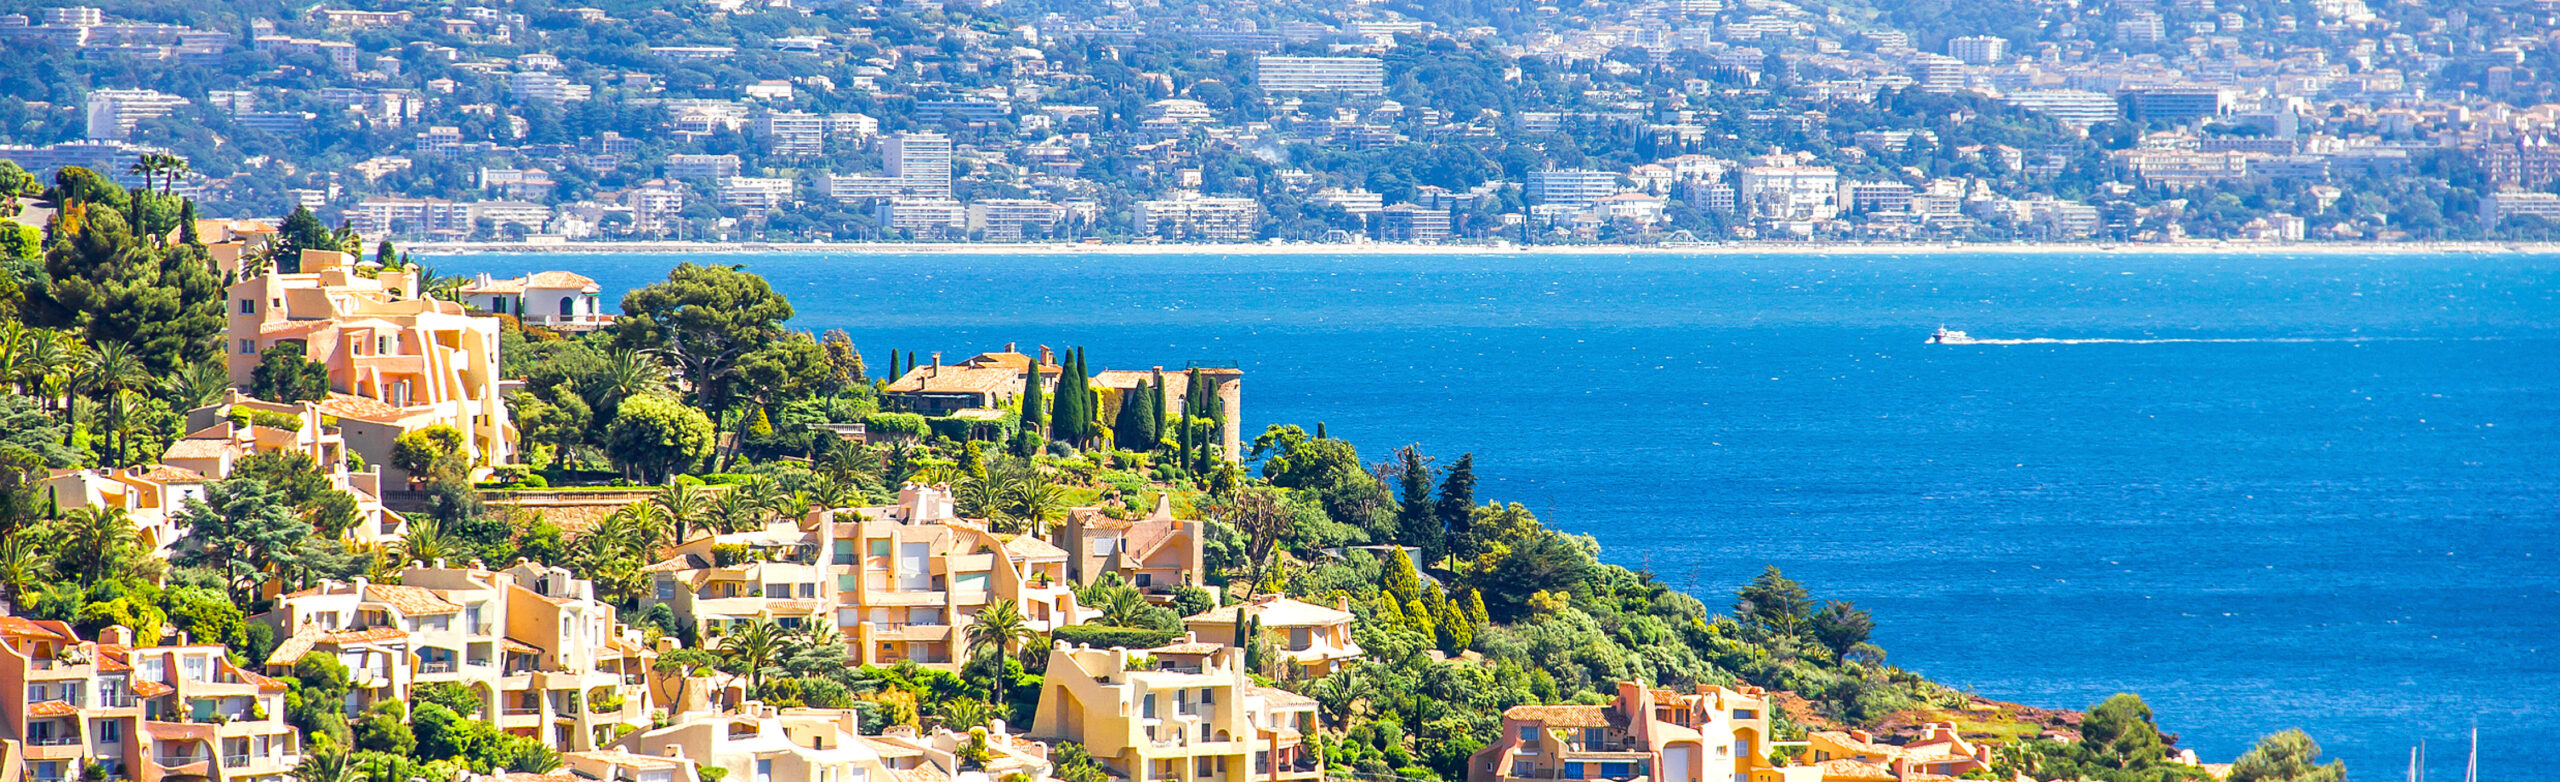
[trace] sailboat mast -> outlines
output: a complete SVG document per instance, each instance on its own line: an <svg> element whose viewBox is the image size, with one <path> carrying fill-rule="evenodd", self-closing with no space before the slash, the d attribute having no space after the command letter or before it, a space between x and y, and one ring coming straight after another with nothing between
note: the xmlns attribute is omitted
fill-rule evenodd
<svg viewBox="0 0 2560 782"><path fill-rule="evenodd" d="M2469 755L2466 765L2465 782L2477 782L2477 752L2478 738L2476 724L2471 730Z"/></svg>

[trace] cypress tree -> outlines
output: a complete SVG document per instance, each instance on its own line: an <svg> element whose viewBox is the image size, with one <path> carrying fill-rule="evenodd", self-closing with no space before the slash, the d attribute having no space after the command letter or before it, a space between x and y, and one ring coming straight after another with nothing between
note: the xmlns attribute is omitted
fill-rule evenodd
<svg viewBox="0 0 2560 782"><path fill-rule="evenodd" d="M1436 562L1443 552L1439 521L1431 496L1431 470L1417 446L1408 446L1400 451L1401 467L1399 505L1396 515L1399 532L1399 543L1420 547L1424 563Z"/></svg>
<svg viewBox="0 0 2560 782"><path fill-rule="evenodd" d="M1046 420L1047 407L1043 399L1043 376L1040 365L1035 361L1030 365L1021 397L1022 408L1021 419L1023 431L1036 434L1041 431L1041 427ZM1035 440L1035 449L1039 441Z"/></svg>
<svg viewBox="0 0 2560 782"><path fill-rule="evenodd" d="M1092 382L1093 372L1085 349L1080 347L1077 352L1079 368L1083 379L1081 385L1086 396L1085 408L1088 420L1086 438L1095 439L1099 437L1104 426L1102 419L1102 398L1100 386Z"/></svg>
<svg viewBox="0 0 2560 782"><path fill-rule="evenodd" d="M190 245L198 245L202 244L196 225L196 214L192 199L186 199L182 201L179 218L180 224L180 237L183 244Z"/></svg>
<svg viewBox="0 0 2560 782"><path fill-rule="evenodd" d="M902 377L899 368L899 352L894 349L889 352L889 362L886 370L888 379L893 382Z"/></svg>
<svg viewBox="0 0 2560 782"><path fill-rule="evenodd" d="M383 239L378 243L375 254L375 260L377 264L385 268L392 268L398 257L393 243L387 239Z"/></svg>
<svg viewBox="0 0 2560 782"><path fill-rule="evenodd" d="M1149 402L1152 421L1150 429L1154 436L1149 440L1149 450L1155 450L1161 442L1167 416L1166 401L1166 380L1160 368L1153 371Z"/></svg>
<svg viewBox="0 0 2560 782"><path fill-rule="evenodd" d="M1328 439L1325 422L1319 421L1316 426L1316 430L1314 436L1315 439Z"/></svg>
<svg viewBox="0 0 2560 782"><path fill-rule="evenodd" d="M1154 426L1147 420L1151 402L1148 398L1151 393L1146 381L1142 380L1123 397L1113 427L1116 444L1122 448L1132 450L1153 450L1153 438Z"/></svg>
<svg viewBox="0 0 2560 782"><path fill-rule="evenodd" d="M1077 373L1075 353L1071 348L1061 357L1059 378L1051 396L1050 438L1054 440L1075 443L1080 441L1084 416L1081 410L1083 396L1077 389Z"/></svg>
<svg viewBox="0 0 2560 782"><path fill-rule="evenodd" d="M1448 555L1463 560L1472 560L1477 552L1472 526L1473 492L1476 480L1472 473L1472 453L1462 455L1444 474L1435 510L1435 514L1444 537L1444 544Z"/></svg>

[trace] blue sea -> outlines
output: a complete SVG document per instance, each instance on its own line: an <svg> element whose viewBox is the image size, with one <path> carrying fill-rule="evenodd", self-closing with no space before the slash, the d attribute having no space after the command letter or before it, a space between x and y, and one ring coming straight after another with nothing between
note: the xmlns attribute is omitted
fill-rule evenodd
<svg viewBox="0 0 2560 782"><path fill-rule="evenodd" d="M1996 699L2078 709L2121 690L2143 695L2183 746L2225 763L2274 730L2302 726L2361 778L2397 777L2422 738L2439 779L2461 774L2463 736L2478 726L2483 780L2527 779L2547 727L2560 719L2560 255L1873 255L1066 256L777 252L692 258L748 265L794 301L799 329L847 329L877 367L891 348L960 357L1008 343L1087 346L1096 367L1232 362L1246 369L1246 425L1323 422L1373 460L1408 442L1443 460L1474 452L1484 498L1525 503L1549 524L1598 537L1611 561L1647 569L1719 606L1765 565L1874 611L1891 662ZM434 258L445 274L570 269L599 279L611 302L685 258L658 254L486 254ZM1991 345L1924 345L1940 325L1985 338L2125 341Z"/></svg>

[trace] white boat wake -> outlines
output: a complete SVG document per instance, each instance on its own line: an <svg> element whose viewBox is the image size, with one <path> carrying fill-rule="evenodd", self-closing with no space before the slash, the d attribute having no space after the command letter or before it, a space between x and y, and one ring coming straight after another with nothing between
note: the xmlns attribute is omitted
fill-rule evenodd
<svg viewBox="0 0 2560 782"><path fill-rule="evenodd" d="M2109 338L2027 338L2021 339L1977 338L1933 339L1931 344L1960 345L2018 345L2145 344L2210 343L2336 343L2475 340L2494 339L2485 337L2458 338L2406 337L2278 337L2125 339Z"/></svg>

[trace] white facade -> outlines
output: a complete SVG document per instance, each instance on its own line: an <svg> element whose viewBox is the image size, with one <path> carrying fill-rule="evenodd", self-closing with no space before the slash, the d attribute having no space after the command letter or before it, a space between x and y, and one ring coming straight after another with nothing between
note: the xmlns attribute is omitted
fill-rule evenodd
<svg viewBox="0 0 2560 782"><path fill-rule="evenodd" d="M1257 82L1264 92L1316 92L1331 91L1359 95L1383 95L1384 68L1381 60L1362 57L1298 57L1264 56L1257 61Z"/></svg>

